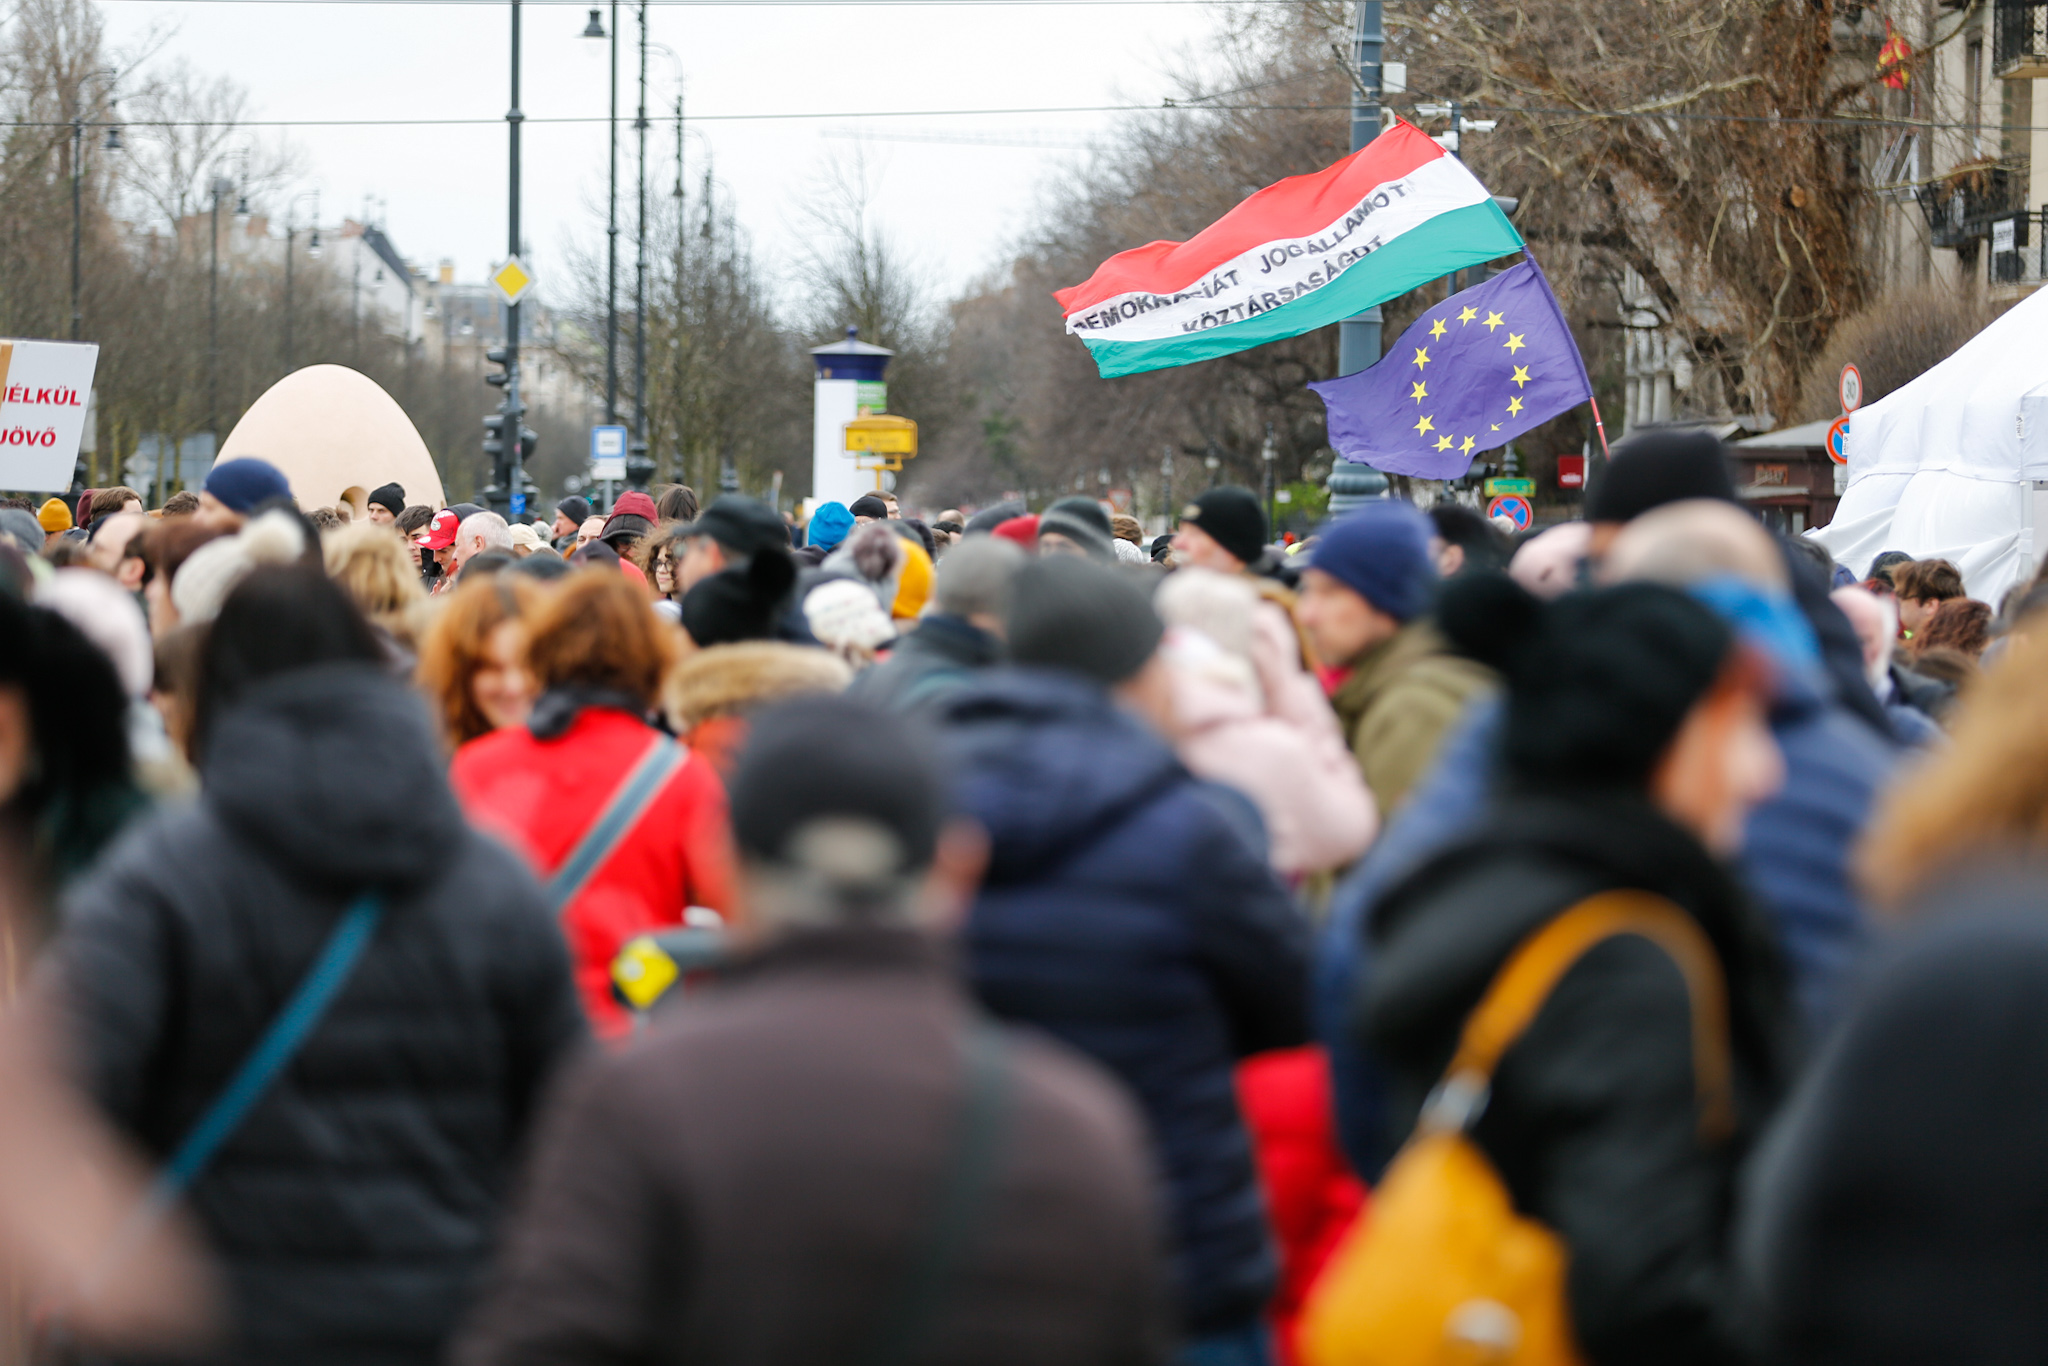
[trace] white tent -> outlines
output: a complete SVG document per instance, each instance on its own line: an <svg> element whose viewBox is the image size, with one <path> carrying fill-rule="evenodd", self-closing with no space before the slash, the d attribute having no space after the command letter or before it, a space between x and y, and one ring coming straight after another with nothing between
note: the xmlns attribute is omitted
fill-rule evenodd
<svg viewBox="0 0 2048 1366"><path fill-rule="evenodd" d="M2048 547L2048 291L2041 290L2002 315L1948 359L1853 416L1848 437L1849 483L1831 524L1809 534L1859 577L1878 553L1896 549L1920 558L1947 558L1959 566L1972 596L1996 606L2006 589L2029 576Z"/></svg>

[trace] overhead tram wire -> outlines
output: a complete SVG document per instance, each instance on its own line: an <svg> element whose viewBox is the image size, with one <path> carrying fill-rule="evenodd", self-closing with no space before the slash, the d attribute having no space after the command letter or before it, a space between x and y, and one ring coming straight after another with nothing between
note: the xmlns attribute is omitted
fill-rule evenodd
<svg viewBox="0 0 2048 1366"><path fill-rule="evenodd" d="M1343 112L1349 104L1205 103L1214 96L1171 97L1154 104L945 109L790 111L691 115L691 123L967 117L1112 113ZM1966 131L1982 127L1982 123L1946 122L1899 117L1760 115L1682 113L1672 110L1595 110L1475 104L1464 107L1467 115L1520 114L1587 121L1648 120L1671 122L1749 123L1943 131ZM502 116L475 117L188 120L120 119L121 128L154 128L491 127L503 124ZM526 125L585 125L607 123L607 116L526 116ZM221 3L383 3L389 0L216 0ZM18 128L71 128L70 121L18 120L0 126ZM2012 133L2048 132L2048 126L2000 125ZM428 3L468 3L472 0L421 0Z"/></svg>

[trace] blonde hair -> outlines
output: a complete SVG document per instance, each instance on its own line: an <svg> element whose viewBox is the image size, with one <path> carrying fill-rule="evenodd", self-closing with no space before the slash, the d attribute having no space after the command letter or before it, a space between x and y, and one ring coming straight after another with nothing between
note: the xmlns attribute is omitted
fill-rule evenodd
<svg viewBox="0 0 2048 1366"><path fill-rule="evenodd" d="M1923 889L1946 868L1987 855L2020 855L2048 851L2048 686L2048 612L2025 617L2010 638L2005 658L1984 673L1956 706L1950 744L1899 775L1882 800L1857 852L1856 867L1864 887L1877 902L1894 907Z"/></svg>
<svg viewBox="0 0 2048 1366"><path fill-rule="evenodd" d="M322 558L328 575L343 588L370 619L410 646L417 633L417 614L427 597L401 539L389 528L365 521L340 527L322 536Z"/></svg>

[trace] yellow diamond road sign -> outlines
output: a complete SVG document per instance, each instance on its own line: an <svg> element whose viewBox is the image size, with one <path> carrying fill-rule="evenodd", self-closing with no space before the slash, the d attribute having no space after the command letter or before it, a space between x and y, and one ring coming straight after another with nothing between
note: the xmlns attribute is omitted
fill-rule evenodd
<svg viewBox="0 0 2048 1366"><path fill-rule="evenodd" d="M507 260L489 279L508 305L518 303L534 284L534 279L516 255Z"/></svg>

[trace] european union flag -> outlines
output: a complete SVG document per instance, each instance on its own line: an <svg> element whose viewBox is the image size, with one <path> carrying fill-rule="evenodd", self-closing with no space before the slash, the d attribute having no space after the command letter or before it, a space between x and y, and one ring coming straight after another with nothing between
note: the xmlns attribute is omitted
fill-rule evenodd
<svg viewBox="0 0 2048 1366"><path fill-rule="evenodd" d="M1497 447L1592 397L1592 388L1570 330L1546 281L1533 261L1526 261L1427 310L1377 364L1352 375L1308 385L1326 401L1329 441L1341 456L1388 472L1432 479L1452 479L1466 474L1477 452Z"/></svg>

